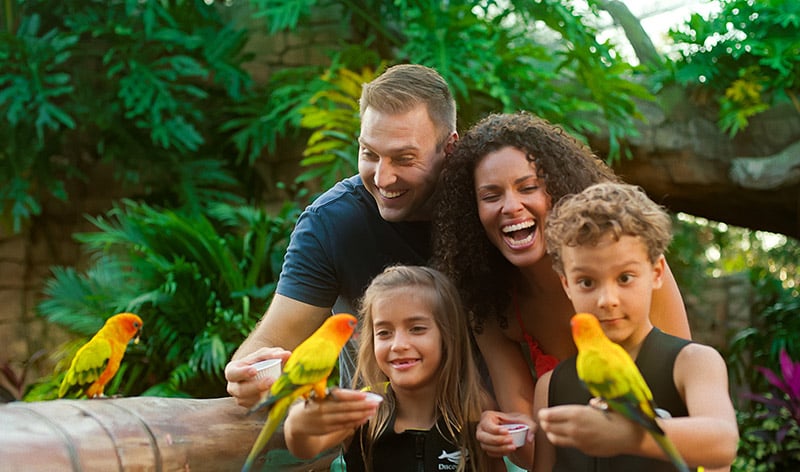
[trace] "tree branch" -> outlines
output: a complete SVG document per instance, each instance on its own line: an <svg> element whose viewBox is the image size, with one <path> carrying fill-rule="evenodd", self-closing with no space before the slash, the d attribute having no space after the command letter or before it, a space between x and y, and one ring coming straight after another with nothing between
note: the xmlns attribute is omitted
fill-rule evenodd
<svg viewBox="0 0 800 472"><path fill-rule="evenodd" d="M649 36L645 31L637 17L633 15L626 5L617 0L595 0L596 4L601 8L609 13L616 24L621 26L640 63L649 67L659 67L663 65L662 59Z"/></svg>
<svg viewBox="0 0 800 472"><path fill-rule="evenodd" d="M773 190L783 188L800 183L800 140L772 156L760 157L741 157L732 159L729 175L732 181L745 188L760 190Z"/></svg>

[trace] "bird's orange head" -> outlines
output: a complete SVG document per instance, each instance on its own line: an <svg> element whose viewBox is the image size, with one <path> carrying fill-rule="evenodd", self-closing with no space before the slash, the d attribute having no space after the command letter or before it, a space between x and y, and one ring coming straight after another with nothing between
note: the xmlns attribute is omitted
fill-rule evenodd
<svg viewBox="0 0 800 472"><path fill-rule="evenodd" d="M120 313L115 315L114 315L107 320L105 326L113 329L120 337L124 338L126 342L132 339L137 343L143 326L143 322L141 318L135 314L131 313Z"/></svg>
<svg viewBox="0 0 800 472"><path fill-rule="evenodd" d="M330 333L331 339L335 340L338 345L343 346L352 335L357 325L357 318L351 314L341 313L328 317L320 329L321 330Z"/></svg>
<svg viewBox="0 0 800 472"><path fill-rule="evenodd" d="M595 316L589 313L576 313L571 319L571 326L573 338L577 347L580 349L582 344L587 341L594 340L605 336L598 320Z"/></svg>

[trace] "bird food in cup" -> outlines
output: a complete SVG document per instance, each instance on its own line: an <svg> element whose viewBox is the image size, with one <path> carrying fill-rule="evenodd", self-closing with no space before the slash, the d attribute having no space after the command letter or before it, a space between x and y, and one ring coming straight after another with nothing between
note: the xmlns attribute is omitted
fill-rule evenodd
<svg viewBox="0 0 800 472"><path fill-rule="evenodd" d="M529 426L525 424L507 424L502 426L510 433L514 441L514 444L516 447L520 447L525 444L527 433L529 429Z"/></svg>

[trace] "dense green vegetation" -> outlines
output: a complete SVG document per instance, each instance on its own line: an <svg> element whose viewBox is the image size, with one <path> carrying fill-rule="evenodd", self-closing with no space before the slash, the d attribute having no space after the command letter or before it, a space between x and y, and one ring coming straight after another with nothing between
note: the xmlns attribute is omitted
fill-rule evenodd
<svg viewBox="0 0 800 472"><path fill-rule="evenodd" d="M222 367L268 304L294 217L310 196L355 170L358 86L395 62L416 62L437 68L452 85L458 101L460 128L466 128L487 111L530 110L581 136L606 130L612 159L625 157L624 138L636 132L637 100L649 100L663 86L676 83L718 106L720 128L735 135L753 115L779 103L798 104L800 64L800 4L790 0L720 0L721 11L710 18L694 17L671 34L682 53L662 63L663 68L635 67L622 60L612 44L597 41L596 25L604 2L589 0L585 15L576 15L573 2L552 0L465 1L433 2L362 0L255 0L231 2L110 0L81 2L4 0L4 19L0 39L0 224L14 233L23 230L51 198L69 200L68 183L86 178L88 168L102 164L113 167L116 181L130 190L130 198L106 214L91 218L97 232L75 235L93 259L89 269L57 268L45 291L49 298L38 308L43 316L81 335L89 335L114 311L134 310L145 318L144 342L131 349L109 393L208 396L224 395ZM690 219L679 224L670 258L683 287L698 287L706 277L745 271L753 282L753 327L733 335L728 357L735 382L783 399L755 366L778 370L781 348L798 361L798 262L800 254L796 240L766 243L763 235ZM798 428L779 429L792 415L787 409L737 398L744 442L737 470L777 470L797 463ZM269 71L268 77L256 81L254 73L260 48L285 34L308 35L321 18L328 18L337 35L324 46L323 60ZM275 188L254 169L284 153L288 143L307 143L295 157L304 169L297 181L280 184L289 197L277 215L265 212L263 197ZM58 373L29 390L28 399L47 398L59 380ZM75 345L61 353L67 360Z"/></svg>

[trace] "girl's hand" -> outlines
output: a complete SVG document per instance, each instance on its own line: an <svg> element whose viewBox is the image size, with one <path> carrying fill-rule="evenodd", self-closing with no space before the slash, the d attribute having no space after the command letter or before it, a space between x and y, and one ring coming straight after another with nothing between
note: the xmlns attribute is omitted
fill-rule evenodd
<svg viewBox="0 0 800 472"><path fill-rule="evenodd" d="M332 390L330 394L324 399L320 400L311 399L304 402L299 402L291 407L286 423L291 423L292 433L311 436L322 435L343 430L353 430L365 423L376 414L380 402L368 399L366 393L361 391L337 388Z"/></svg>

